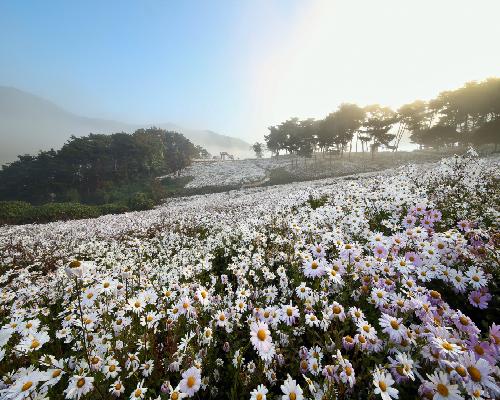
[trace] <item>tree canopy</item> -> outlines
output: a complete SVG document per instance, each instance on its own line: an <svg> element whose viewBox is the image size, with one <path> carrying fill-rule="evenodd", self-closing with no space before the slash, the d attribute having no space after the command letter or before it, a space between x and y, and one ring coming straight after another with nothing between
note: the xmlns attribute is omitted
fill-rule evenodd
<svg viewBox="0 0 500 400"><path fill-rule="evenodd" d="M150 180L158 176L177 172L189 165L192 158L206 156L206 150L192 143L180 133L154 128L140 129L131 134L115 133L110 135L92 134L82 137L72 136L59 150L42 151L37 155L20 155L16 161L3 166L0 172L0 200L22 200L37 204L53 201L79 201L91 203L104 202L103 195L113 188L145 180Z"/></svg>
<svg viewBox="0 0 500 400"><path fill-rule="evenodd" d="M497 145L500 141L500 78L490 78L480 82L468 82L461 88L440 93L437 97L429 101L417 100L402 106L397 110L377 104L373 104L363 108L351 103L343 103L336 110L321 120L292 118L278 125L269 127L269 134L264 137L268 148L274 155L279 155L280 151L306 156L310 156L316 148L322 151L336 150L341 153L351 149L350 145L354 139L361 142L363 151L371 142L372 148L382 146L396 151L403 135L407 135L413 143L429 148L439 148L473 144L477 145L492 144Z"/></svg>

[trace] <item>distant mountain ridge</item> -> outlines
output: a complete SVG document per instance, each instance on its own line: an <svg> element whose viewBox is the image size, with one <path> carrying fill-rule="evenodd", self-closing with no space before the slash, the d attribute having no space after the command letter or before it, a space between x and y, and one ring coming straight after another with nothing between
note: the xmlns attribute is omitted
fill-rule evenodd
<svg viewBox="0 0 500 400"><path fill-rule="evenodd" d="M218 155L222 150L241 157L246 157L250 155L250 144L240 139L219 134L210 130L187 129L171 123L132 124L97 118L91 118L77 115L68 111L48 100L12 87L0 86L0 165L13 161L21 154L35 154L40 150L59 149L72 135L81 136L91 133L101 133L108 134L118 132L133 133L136 129L154 126L169 130L174 130L183 134L195 144L205 148L214 155Z"/></svg>

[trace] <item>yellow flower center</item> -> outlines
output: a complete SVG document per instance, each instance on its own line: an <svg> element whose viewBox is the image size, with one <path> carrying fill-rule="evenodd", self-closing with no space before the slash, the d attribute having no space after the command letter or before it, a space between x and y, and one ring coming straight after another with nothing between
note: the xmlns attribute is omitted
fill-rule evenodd
<svg viewBox="0 0 500 400"><path fill-rule="evenodd" d="M481 373L476 367L472 366L471 366L467 368L467 372L468 371L471 378L474 382L480 382L481 380Z"/></svg>
<svg viewBox="0 0 500 400"><path fill-rule="evenodd" d="M40 342L36 339L33 339L30 347L31 349L35 349L39 347L40 346Z"/></svg>
<svg viewBox="0 0 500 400"><path fill-rule="evenodd" d="M436 389L439 394L443 396L448 396L449 392L449 391L446 385L442 384L443 383L438 383Z"/></svg>
<svg viewBox="0 0 500 400"><path fill-rule="evenodd" d="M289 394L289 399L292 400L296 400L297 396L296 397L296 393L293 392Z"/></svg>
<svg viewBox="0 0 500 400"><path fill-rule="evenodd" d="M484 350L479 344L478 344L474 346L474 351L479 355L483 355L485 351Z"/></svg>
<svg viewBox="0 0 500 400"><path fill-rule="evenodd" d="M453 346L449 342L445 341L442 346L445 349L449 351L453 350Z"/></svg>
<svg viewBox="0 0 500 400"><path fill-rule="evenodd" d="M79 379L76 384L78 388L82 388L85 384L85 377L84 379L83 377Z"/></svg>
<svg viewBox="0 0 500 400"><path fill-rule="evenodd" d="M23 392L28 390L32 387L33 383L32 381L26 381L28 382L24 383L21 389Z"/></svg>
<svg viewBox="0 0 500 400"><path fill-rule="evenodd" d="M395 320L391 320L390 324L392 328L396 330L399 329L399 323Z"/></svg>
<svg viewBox="0 0 500 400"><path fill-rule="evenodd" d="M264 341L266 339L267 335L265 330L263 329L259 329L257 333L257 336L259 340Z"/></svg>
<svg viewBox="0 0 500 400"><path fill-rule="evenodd" d="M52 374L52 378L56 378L57 377L61 374L62 371L59 369L55 369L57 370L54 370Z"/></svg>
<svg viewBox="0 0 500 400"><path fill-rule="evenodd" d="M379 388L380 388L382 392L386 392L387 388L387 386L385 382L383 381L379 381Z"/></svg>
<svg viewBox="0 0 500 400"><path fill-rule="evenodd" d="M193 376L189 376L187 380L187 384L188 388L191 388L195 385L196 381L195 377Z"/></svg>

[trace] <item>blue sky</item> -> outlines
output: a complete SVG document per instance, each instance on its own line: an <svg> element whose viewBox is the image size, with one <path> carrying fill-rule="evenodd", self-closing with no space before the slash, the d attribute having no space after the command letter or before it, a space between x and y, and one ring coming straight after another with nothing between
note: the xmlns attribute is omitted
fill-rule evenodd
<svg viewBox="0 0 500 400"><path fill-rule="evenodd" d="M210 129L249 140L262 138L268 126L290 117L321 117L346 100L366 104L376 101L393 106L418 98L430 98L441 90L452 88L472 79L482 79L499 73L500 57L494 50L500 31L495 19L500 13L499 1L435 1L406 2L390 0L371 1L296 0L168 1L25 1L1 0L0 8L0 85L13 86L47 98L78 114L139 123L172 122L188 127Z"/></svg>

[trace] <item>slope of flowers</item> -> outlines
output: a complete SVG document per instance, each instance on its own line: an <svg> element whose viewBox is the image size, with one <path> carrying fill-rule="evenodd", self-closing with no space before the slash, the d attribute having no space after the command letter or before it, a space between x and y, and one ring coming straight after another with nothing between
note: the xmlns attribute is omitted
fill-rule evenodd
<svg viewBox="0 0 500 400"><path fill-rule="evenodd" d="M194 179L186 185L186 188L197 188L213 186L231 186L262 181L266 176L266 169L258 163L258 160L247 160L225 161L218 161L198 163L192 165L181 171L180 176L190 176Z"/></svg>
<svg viewBox="0 0 500 400"><path fill-rule="evenodd" d="M500 326L498 322L499 246L499 159L478 159L472 153L433 164L403 168L351 179L335 179L177 199L151 211L52 224L5 227L0 229L0 375L0 399L82 398L181 399L340 399L373 398L486 399L499 397Z"/></svg>

